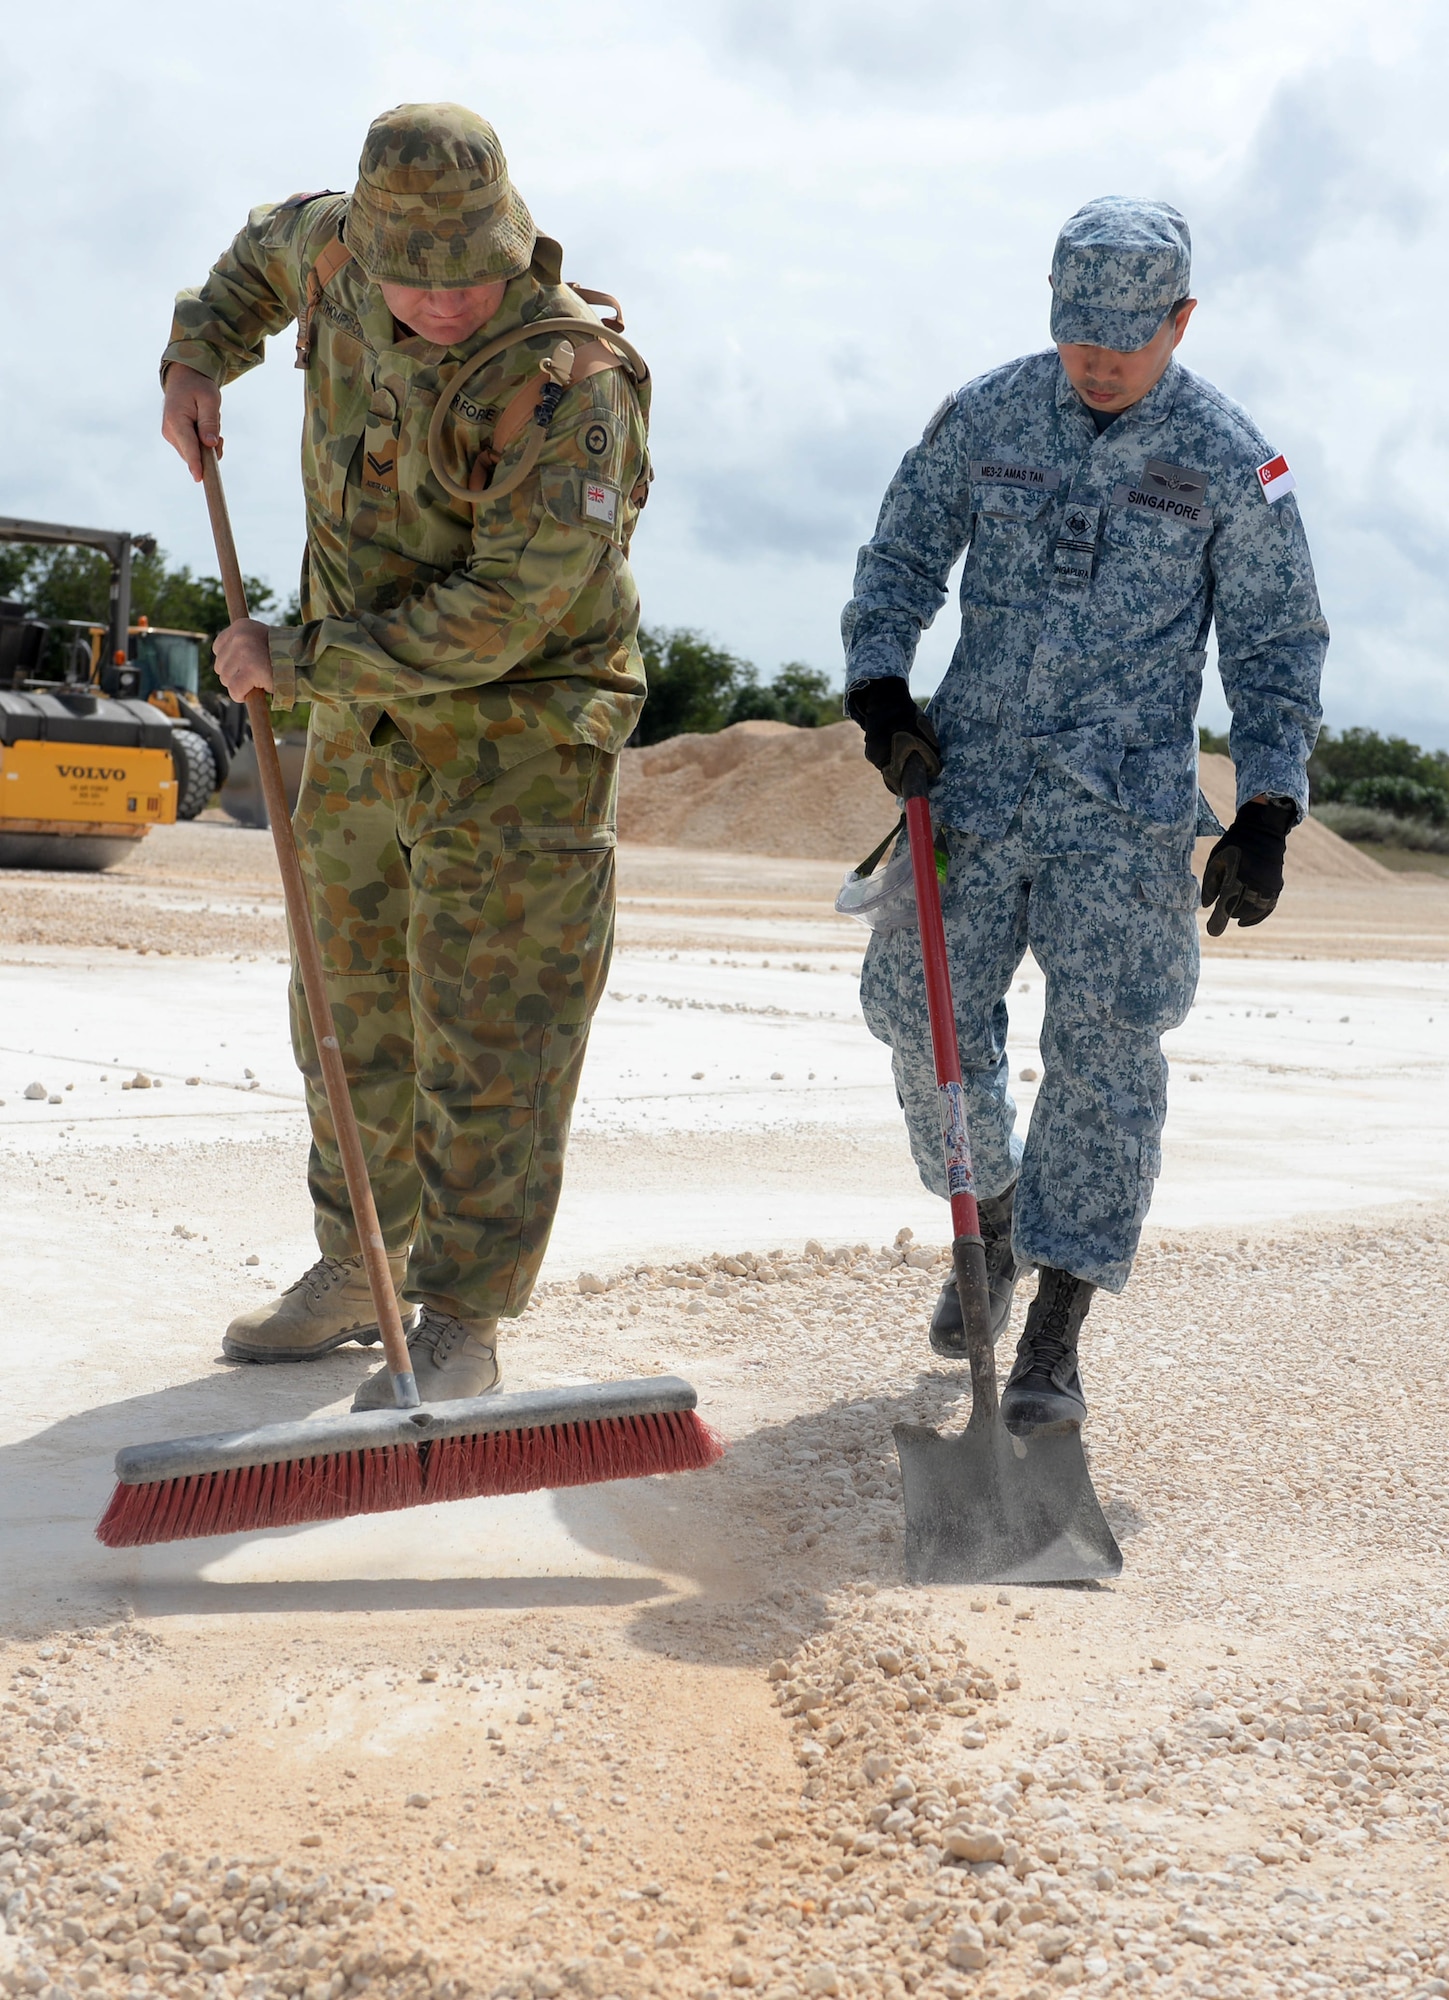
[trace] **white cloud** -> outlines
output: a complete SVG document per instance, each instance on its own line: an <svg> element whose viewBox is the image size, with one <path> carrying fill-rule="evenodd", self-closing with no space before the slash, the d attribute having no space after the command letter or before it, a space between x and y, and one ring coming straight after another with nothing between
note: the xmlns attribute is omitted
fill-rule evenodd
<svg viewBox="0 0 1449 2000"><path fill-rule="evenodd" d="M156 436L155 366L175 288L197 280L253 202L315 185L347 186L368 118L402 98L459 97L493 117L540 224L566 242L568 273L617 293L655 372L656 487L635 548L648 617L701 626L766 667L795 656L837 671L836 618L886 478L946 389L1045 339L1045 276L1056 227L1083 199L1105 191L1155 191L1182 206L1194 226L1200 309L1186 358L1244 403L1294 462L1335 638L1327 681L1329 714L1448 744L1449 482L1438 345L1445 290L1445 29L1427 4L1232 0L1146 17L1137 0L1033 0L1014 10L960 0L703 0L694 7L559 0L544 10L420 0L300 9L262 0L240 16L82 2L11 22L0 98L9 308L0 337L9 412L0 511L151 529L174 554L211 568L200 503ZM244 563L289 590L302 536L295 467L299 396L285 341L227 400L228 472ZM922 647L922 682L941 670L952 639L948 612Z"/></svg>

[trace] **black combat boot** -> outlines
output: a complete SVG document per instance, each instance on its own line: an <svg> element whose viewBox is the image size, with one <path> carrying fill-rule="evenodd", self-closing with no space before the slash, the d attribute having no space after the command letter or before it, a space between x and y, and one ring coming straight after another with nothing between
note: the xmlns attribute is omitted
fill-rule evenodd
<svg viewBox="0 0 1449 2000"><path fill-rule="evenodd" d="M978 1202L991 1306L991 1327L993 1340L998 1340L1007 1323L1019 1269L1012 1252L1012 1222L1015 1181L998 1195ZM963 1358L968 1353L954 1274L945 1281L937 1301L929 1329L930 1345L935 1352L954 1359Z"/></svg>
<svg viewBox="0 0 1449 2000"><path fill-rule="evenodd" d="M1063 1270L1043 1265L1036 1297L1029 1309L1013 1369L1001 1397L1001 1415L1008 1430L1020 1437L1079 1431L1087 1411L1078 1368L1078 1337L1096 1286Z"/></svg>

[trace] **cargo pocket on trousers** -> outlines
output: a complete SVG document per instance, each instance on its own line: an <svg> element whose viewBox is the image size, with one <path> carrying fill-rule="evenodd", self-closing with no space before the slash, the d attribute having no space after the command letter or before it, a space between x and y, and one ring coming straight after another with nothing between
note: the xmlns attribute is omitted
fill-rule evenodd
<svg viewBox="0 0 1449 2000"><path fill-rule="evenodd" d="M612 826L579 824L573 825L550 824L542 827L510 827L504 830L505 852L523 851L537 853L591 853L613 849L617 843L617 835Z"/></svg>
<svg viewBox="0 0 1449 2000"><path fill-rule="evenodd" d="M518 924L523 910L522 931L533 929L549 938L560 972L597 922L600 869L612 869L617 837L612 824L554 824L506 828L499 886L504 898L504 921Z"/></svg>
<svg viewBox="0 0 1449 2000"><path fill-rule="evenodd" d="M894 1011L892 1003L899 984L898 956L900 932L871 934L863 960L859 988L859 999L866 1026L873 1038L890 1046L892 1042Z"/></svg>
<svg viewBox="0 0 1449 2000"><path fill-rule="evenodd" d="M497 1034L523 1048L551 1027L566 1032L587 1022L597 1000L612 939L612 875L615 838L612 827L554 826L507 828L497 871L475 927L463 979L455 988L439 988L439 1005L481 1035Z"/></svg>
<svg viewBox="0 0 1449 2000"><path fill-rule="evenodd" d="M1196 912L1200 888L1189 870L1168 873L1140 875L1132 880L1121 957L1111 1011L1115 1024L1160 1035L1180 1025L1189 1012L1197 987L1199 952Z"/></svg>
<svg viewBox="0 0 1449 2000"><path fill-rule="evenodd" d="M477 953L479 937L494 913L506 856L500 847L480 854L472 844L462 840L455 870L430 842L430 871L425 918L416 910L410 929L408 957L412 976L424 1011L441 1022L457 1021L464 1005L463 997Z"/></svg>

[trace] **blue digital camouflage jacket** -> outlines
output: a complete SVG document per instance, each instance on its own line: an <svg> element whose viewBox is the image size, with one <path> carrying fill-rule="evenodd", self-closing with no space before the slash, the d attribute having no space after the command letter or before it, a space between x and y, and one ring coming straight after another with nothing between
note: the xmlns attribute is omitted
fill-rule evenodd
<svg viewBox="0 0 1449 2000"><path fill-rule="evenodd" d="M888 487L872 540L860 551L853 596L843 615L848 687L884 674L908 677L920 635L942 606L952 565L967 551L960 591L962 630L950 667L929 708L945 757L932 799L939 820L993 839L1004 833L1035 769L1052 765L1145 828L1192 830L1197 809L1195 721L1210 625L1216 625L1220 673L1233 716L1230 739L1240 802L1264 792L1307 806L1306 764L1321 716L1317 695L1328 636L1297 504L1291 493L1268 501L1258 472L1275 454L1242 409L1174 361L1151 392L1100 435L1052 350L1021 359L971 382L942 405Z"/></svg>

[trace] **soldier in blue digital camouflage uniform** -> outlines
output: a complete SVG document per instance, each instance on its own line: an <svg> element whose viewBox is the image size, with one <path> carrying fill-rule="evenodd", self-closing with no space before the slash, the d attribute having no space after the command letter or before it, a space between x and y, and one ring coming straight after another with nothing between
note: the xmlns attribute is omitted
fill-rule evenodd
<svg viewBox="0 0 1449 2000"><path fill-rule="evenodd" d="M1001 1408L1018 1436L1079 1428L1085 1414L1077 1342L1094 1290L1125 1287L1159 1167L1167 1072L1160 1037L1186 1018L1198 978L1194 836L1219 832L1200 890L1212 933L1267 918L1282 889L1286 836L1307 810L1306 764L1319 724L1318 686L1328 637L1287 464L1238 406L1172 358L1191 314L1189 228L1166 203L1113 197L1088 203L1062 228L1052 263L1053 348L982 375L942 403L891 482L844 614L848 711L865 731L865 753L897 793L907 758L923 756L948 857L943 910L997 1334L1005 1324L1019 1268L1041 1273ZM917 935L910 927L872 938L861 983L869 1028L889 1045L914 1155L926 1186L945 1196L937 1098ZM1209 627L1215 625L1237 777L1237 816L1225 834L1197 791L1195 726ZM1006 994L1028 948L1045 973L1044 1075L1023 1147L1008 1086ZM945 679L923 715L908 692L918 638L944 603L950 570L964 551L961 634ZM958 1301L949 1282L932 1317L931 1346L950 1356L965 1351Z"/></svg>

